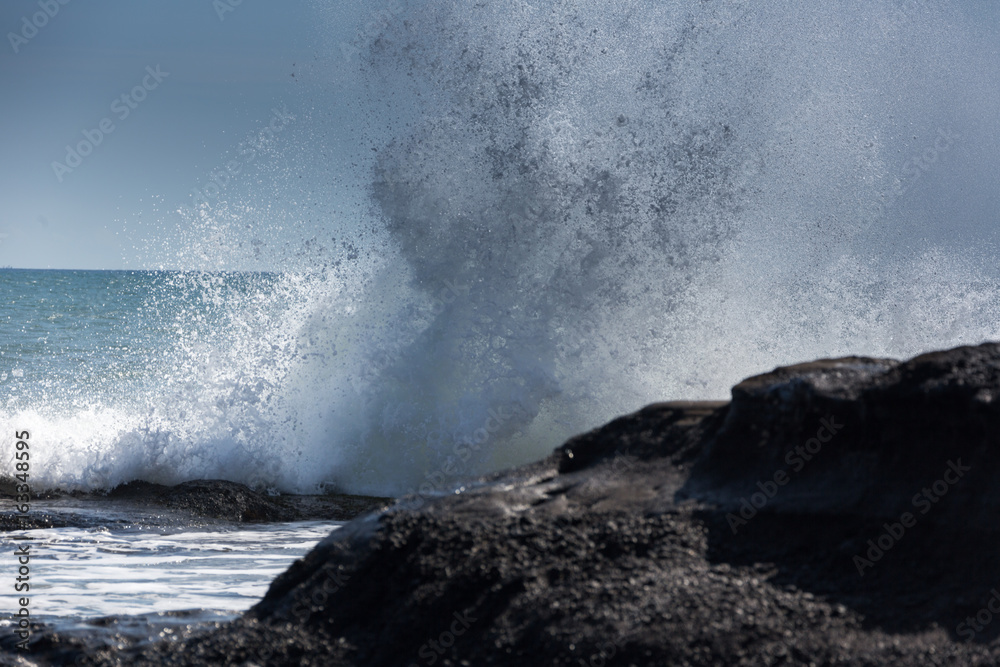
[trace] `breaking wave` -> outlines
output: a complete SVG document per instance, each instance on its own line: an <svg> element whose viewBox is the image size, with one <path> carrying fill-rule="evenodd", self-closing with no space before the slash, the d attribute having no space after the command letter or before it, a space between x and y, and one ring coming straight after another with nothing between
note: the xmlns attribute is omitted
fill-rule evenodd
<svg viewBox="0 0 1000 667"><path fill-rule="evenodd" d="M158 388L117 404L68 413L64 447L42 466L58 483L96 486L138 477L163 481L218 476L291 492L328 488L382 494L446 492L466 475L538 458L573 434L659 399L723 398L740 378L811 357L856 354L897 357L1000 337L1000 283L994 266L998 136L994 111L1000 104L995 15L976 4L873 0L807 6L797 2L689 1L452 1L371 6L345 29L341 16L317 2L317 18L328 21L324 55L307 74L313 97L292 110L300 119L223 198L170 220L179 251L160 262L191 271L266 266L283 271L264 289L233 296L199 273L179 274L222 318L200 327L198 308L173 316L177 324ZM316 98L350 89L334 124L314 108ZM347 134L366 137L352 155L330 156L322 147ZM84 423L92 425L87 447L72 439ZM323 176L334 171L342 187L323 190Z"/></svg>

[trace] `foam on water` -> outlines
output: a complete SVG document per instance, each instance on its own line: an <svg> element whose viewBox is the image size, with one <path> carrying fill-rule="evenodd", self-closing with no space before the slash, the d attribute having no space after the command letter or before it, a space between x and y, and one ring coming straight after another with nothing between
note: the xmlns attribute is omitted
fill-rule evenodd
<svg viewBox="0 0 1000 667"><path fill-rule="evenodd" d="M248 527L237 530L210 530L144 531L140 529L76 528L40 529L4 533L0 539L3 550L15 551L18 545L30 544L33 609L33 618L44 621L55 618L157 613L176 610L209 610L228 613L231 619L260 600L273 579L341 524L334 522L301 522Z"/></svg>
<svg viewBox="0 0 1000 667"><path fill-rule="evenodd" d="M39 424L38 475L53 483L99 486L138 477L159 481L220 477L296 492L327 483L355 492L445 491L462 475L538 458L569 436L657 399L723 397L740 378L808 358L849 354L899 357L1000 336L1000 284L995 267L999 78L995 8L979 3L872 0L809 6L796 2L594 1L447 2L378 5L358 21L366 48L350 62L332 37L323 66L312 70L314 97L296 109L299 119L222 199L166 226L178 249L164 263L193 271L267 266L285 271L273 284L234 296L207 274L182 274L171 288L199 295L201 306L174 315L167 354L149 354L157 385L115 402L96 394L85 408L31 407L3 415L5 425ZM367 137L372 151L342 159L365 189L346 195L301 186L302 171L313 186L332 168L317 144L352 132ZM331 126L312 106L325 85L351 83L353 120ZM332 35L344 32L335 11L317 3Z"/></svg>

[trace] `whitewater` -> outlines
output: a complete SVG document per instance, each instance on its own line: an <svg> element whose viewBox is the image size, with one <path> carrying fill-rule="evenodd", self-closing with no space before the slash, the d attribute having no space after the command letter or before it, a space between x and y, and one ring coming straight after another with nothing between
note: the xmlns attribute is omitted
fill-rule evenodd
<svg viewBox="0 0 1000 667"><path fill-rule="evenodd" d="M449 493L474 475L543 457L568 437L660 399L723 399L734 382L784 363L851 354L896 358L1000 337L1000 279L996 267L1000 84L996 10L989 3L875 0L826 3L661 0L492 2L395 2L357 10L347 36L338 11L316 1L316 61L300 73L308 92L286 103L288 128L259 139L254 159L208 202L163 203L147 215L129 272L0 272L3 324L0 433L31 430L34 486L100 490L134 479L163 483L222 478L272 492L340 491L388 496ZM207 175L191 174L192 189L203 187Z"/></svg>

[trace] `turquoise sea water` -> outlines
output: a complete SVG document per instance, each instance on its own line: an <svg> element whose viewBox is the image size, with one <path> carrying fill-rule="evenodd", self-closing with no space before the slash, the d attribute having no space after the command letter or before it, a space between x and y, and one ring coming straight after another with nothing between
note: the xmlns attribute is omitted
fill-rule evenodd
<svg viewBox="0 0 1000 667"><path fill-rule="evenodd" d="M80 405L100 398L110 404L153 386L163 378L159 361L170 354L180 326L212 327L215 313L210 299L228 299L231 292L246 293L251 290L266 290L274 278L265 274L235 274L187 279L179 273L128 271L0 270L0 390L6 412L33 408L59 411L60 405ZM197 289L200 280L205 289Z"/></svg>
<svg viewBox="0 0 1000 667"><path fill-rule="evenodd" d="M289 305L275 292L280 275L256 273L241 274L115 271L2 270L0 276L0 432L30 431L32 440L32 476L38 485L66 488L101 489L134 479L175 483L189 479L222 477L268 489L278 482L261 451L268 447L272 465L281 448L257 436L257 426L270 420L262 407L287 371L287 341L273 319ZM13 470L13 449L3 448L8 469Z"/></svg>
<svg viewBox="0 0 1000 667"><path fill-rule="evenodd" d="M226 468L207 453L207 438L218 437L218 421L201 432L194 426L180 435L184 419L169 413L177 406L225 416L232 391L251 402L235 371L222 380L198 376L199 369L210 373L211 363L198 364L200 340L212 347L231 337L231 351L241 344L231 307L247 308L255 299L277 307L275 274L186 274L162 272L2 270L0 274L0 417L7 442L0 442L0 475L14 476L14 430L30 432L30 482L35 491L47 487L104 488L131 478L171 480L226 476ZM247 609L260 598L273 578L341 523L325 522L236 526L181 517L167 523L162 511L153 516L122 514L120 508L102 508L96 501L82 504L36 501L32 506L68 515L87 512L86 527L13 531L0 534L0 550L14 552L16 544L30 543L33 611L35 620L54 621L69 629L68 619L120 614L152 614L175 610L202 609L195 621L226 620ZM15 513L14 501L0 501L0 512Z"/></svg>

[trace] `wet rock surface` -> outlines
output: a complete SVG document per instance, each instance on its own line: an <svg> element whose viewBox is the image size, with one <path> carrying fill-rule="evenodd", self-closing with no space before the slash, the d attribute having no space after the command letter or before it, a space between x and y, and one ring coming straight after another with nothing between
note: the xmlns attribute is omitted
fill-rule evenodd
<svg viewBox="0 0 1000 667"><path fill-rule="evenodd" d="M0 481L0 531L39 528L82 527L123 527L139 524L147 526L187 525L217 521L236 523L265 523L314 520L346 521L363 514L385 508L392 503L393 499L332 493L306 496L265 494L257 492L242 484L221 480L196 480L170 486L141 481L135 481L120 485L106 492L67 492L59 490L43 490L31 495L30 512L21 513L16 510L14 480L4 479Z"/></svg>
<svg viewBox="0 0 1000 667"><path fill-rule="evenodd" d="M68 637L59 650L84 664L381 665L650 665L785 664L940 665L995 664L1000 658L1000 621L988 605L1000 586L998 478L1000 459L1000 345L990 344L928 354L905 362L857 358L818 361L750 378L734 388L731 403L668 403L653 405L569 441L544 461L484 478L463 492L428 501L406 498L387 511L357 519L335 533L275 580L263 601L235 622L174 642L115 648Z"/></svg>

